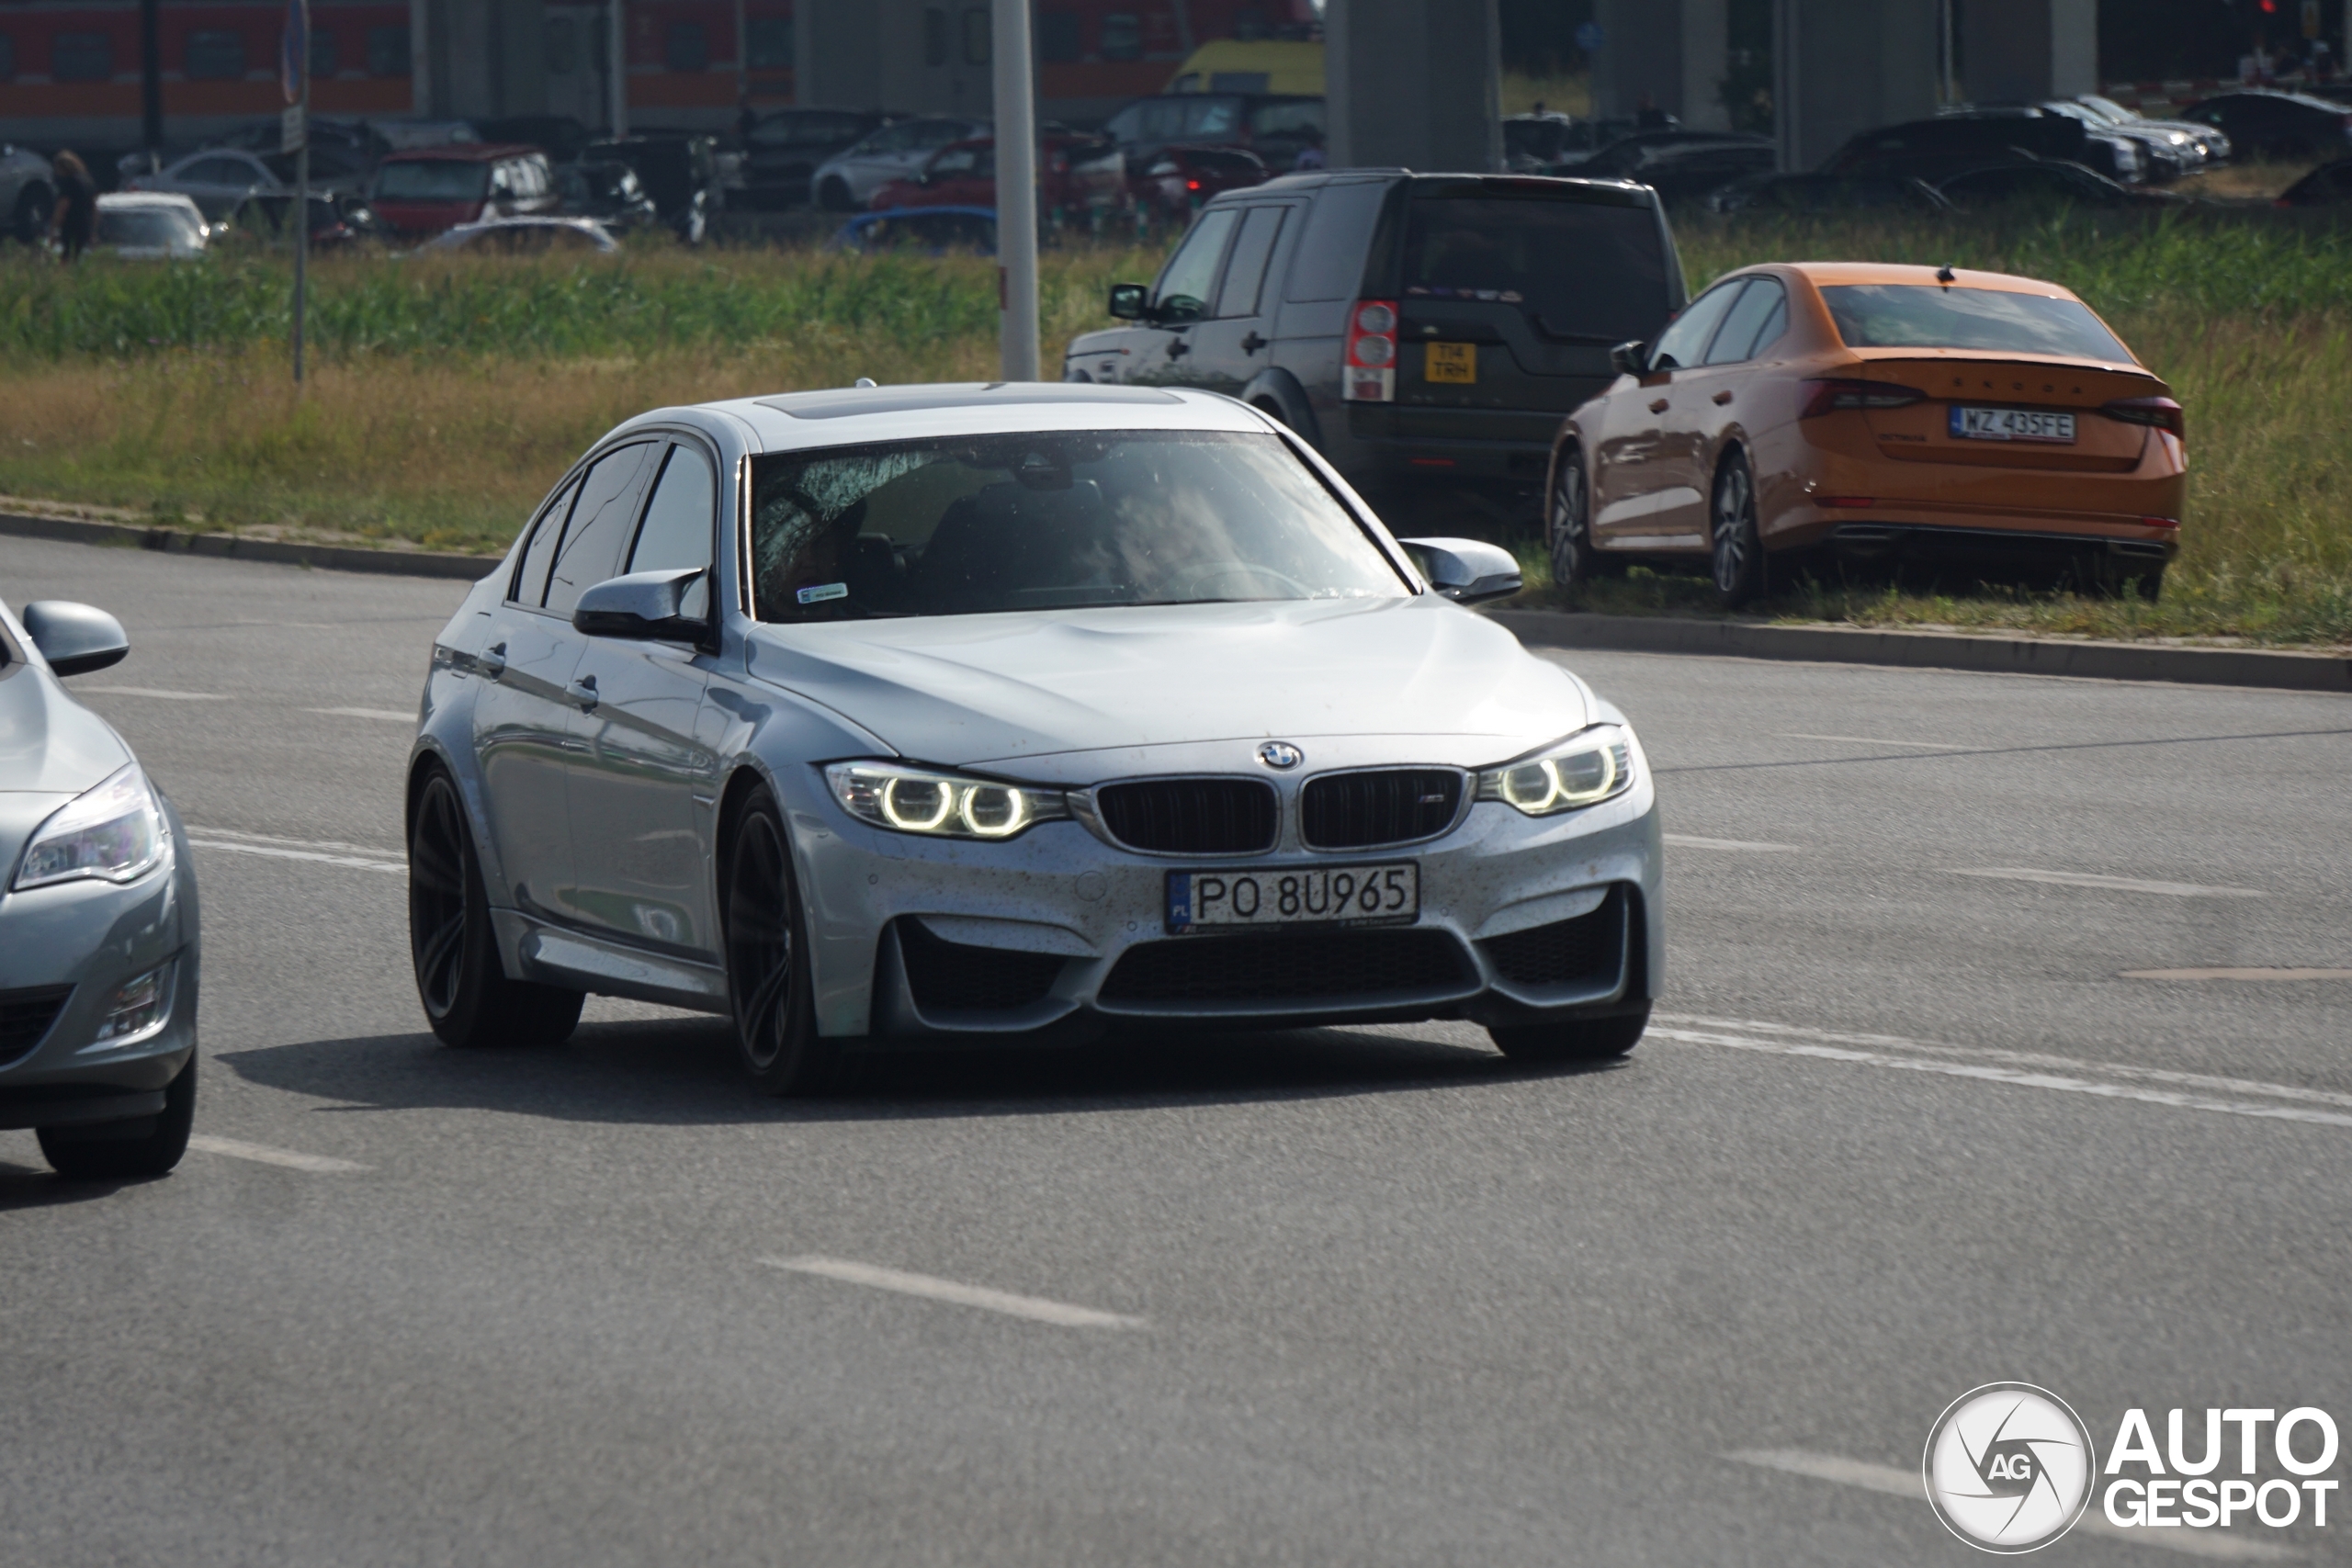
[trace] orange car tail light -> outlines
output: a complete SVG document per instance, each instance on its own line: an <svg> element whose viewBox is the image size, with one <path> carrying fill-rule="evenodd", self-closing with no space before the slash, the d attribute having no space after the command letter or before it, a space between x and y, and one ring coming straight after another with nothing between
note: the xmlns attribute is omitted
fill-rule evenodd
<svg viewBox="0 0 2352 1568"><path fill-rule="evenodd" d="M1810 379L1802 383L1808 396L1799 417L1808 419L1850 410L1899 408L1925 400L1927 394L1917 389L1891 384L1856 379Z"/></svg>
<svg viewBox="0 0 2352 1568"><path fill-rule="evenodd" d="M2147 397L2111 401L2104 405L2101 412L2109 417L2126 423L2146 425L2165 431L2185 442L2185 411L2180 403L2169 397Z"/></svg>
<svg viewBox="0 0 2352 1568"><path fill-rule="evenodd" d="M1394 401L1399 310L1396 300L1363 299L1353 304L1348 321L1342 391L1344 400Z"/></svg>

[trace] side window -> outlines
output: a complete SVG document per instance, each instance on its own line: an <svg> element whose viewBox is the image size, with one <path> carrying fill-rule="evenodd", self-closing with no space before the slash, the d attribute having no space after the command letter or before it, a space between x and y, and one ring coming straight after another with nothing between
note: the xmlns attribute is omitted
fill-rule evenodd
<svg viewBox="0 0 2352 1568"><path fill-rule="evenodd" d="M584 590L616 575L650 459L660 450L658 443L642 442L617 448L599 459L583 477L579 499L555 554L544 603L547 609L569 616Z"/></svg>
<svg viewBox="0 0 2352 1568"><path fill-rule="evenodd" d="M1385 183L1368 182L1328 186L1317 194L1307 226L1291 262L1287 299L1295 303L1353 299L1363 277L1366 255L1388 186Z"/></svg>
<svg viewBox="0 0 2352 1568"><path fill-rule="evenodd" d="M1263 277L1287 209L1277 205L1249 208L1232 251L1219 295L1216 313L1219 318L1241 318L1258 315Z"/></svg>
<svg viewBox="0 0 2352 1568"><path fill-rule="evenodd" d="M1153 295L1161 319L1171 321L1196 320L1207 313L1227 242L1238 216L1238 209L1212 209L1202 216L1164 270Z"/></svg>
<svg viewBox="0 0 2352 1568"><path fill-rule="evenodd" d="M712 563L716 491L711 464L698 447L681 442L673 445L653 490L625 570L632 572L709 568ZM707 615L709 583L707 579L688 597L688 612Z"/></svg>
<svg viewBox="0 0 2352 1568"><path fill-rule="evenodd" d="M535 606L544 600L548 569L579 490L577 479L563 488L539 516L524 552L508 597L514 602Z"/></svg>
<svg viewBox="0 0 2352 1568"><path fill-rule="evenodd" d="M1785 325L1785 295L1781 284L1766 278L1752 279L1732 310L1726 315L1705 357L1708 366L1745 361L1753 357L1758 349L1781 335L1776 326L1769 338L1762 335L1763 329L1774 319Z"/></svg>
<svg viewBox="0 0 2352 1568"><path fill-rule="evenodd" d="M1652 372L1696 367L1702 363L1705 346L1746 283L1742 280L1709 290L1682 311L1663 333L1649 361Z"/></svg>

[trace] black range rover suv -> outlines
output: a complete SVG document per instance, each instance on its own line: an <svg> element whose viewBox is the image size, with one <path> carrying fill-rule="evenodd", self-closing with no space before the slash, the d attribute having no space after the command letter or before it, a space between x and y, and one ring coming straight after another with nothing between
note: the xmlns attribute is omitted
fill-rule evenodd
<svg viewBox="0 0 2352 1568"><path fill-rule="evenodd" d="M1653 191L1623 182L1519 175L1419 175L1397 169L1299 174L1219 196L1204 207L1153 285L1114 286L1109 307L1123 325L1073 338L1065 353L1065 380L1183 384L1232 394L1280 417L1316 446L1363 493L1392 505L1430 490L1485 496L1514 513L1538 505L1552 440L1564 416L1611 383L1611 346L1652 339L1685 301L1685 285L1673 238Z"/></svg>

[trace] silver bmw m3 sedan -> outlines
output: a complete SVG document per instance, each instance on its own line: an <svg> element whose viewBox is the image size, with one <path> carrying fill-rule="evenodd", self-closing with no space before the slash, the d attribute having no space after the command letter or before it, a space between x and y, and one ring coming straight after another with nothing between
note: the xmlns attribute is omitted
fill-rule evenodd
<svg viewBox="0 0 2352 1568"><path fill-rule="evenodd" d="M624 423L586 452L435 639L408 784L412 938L416 981L433 1030L457 1046L562 1039L592 991L730 1015L754 1083L774 1094L821 1089L845 1053L958 1043L1080 1043L1122 1021L1228 1028L1459 1018L1482 1025L1509 1055L1553 1062L1615 1056L1638 1041L1661 978L1660 842L1654 782L1632 727L1583 683L1464 605L1521 586L1510 556L1468 540L1397 541L1312 449L1251 408L1210 393L1022 383L808 392L658 411Z"/></svg>
<svg viewBox="0 0 2352 1568"><path fill-rule="evenodd" d="M0 604L0 1128L36 1128L44 1156L62 1175L85 1179L159 1176L178 1164L189 1139L195 1099L199 916L191 855L177 815L112 727L72 698L59 679L111 666L130 651L121 625L91 606L54 601L24 604L20 617Z"/></svg>

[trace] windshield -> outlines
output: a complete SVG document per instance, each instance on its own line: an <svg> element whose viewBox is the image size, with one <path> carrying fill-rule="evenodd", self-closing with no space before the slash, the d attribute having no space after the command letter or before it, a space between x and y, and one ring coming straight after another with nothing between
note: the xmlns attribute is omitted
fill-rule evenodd
<svg viewBox="0 0 2352 1568"><path fill-rule="evenodd" d="M1521 307L1551 336L1606 344L1647 337L1668 310L1667 267L1657 220L1651 209L1569 200L1493 197L1418 198L1412 206L1406 243L1404 291L1408 298L1498 302Z"/></svg>
<svg viewBox="0 0 2352 1568"><path fill-rule="evenodd" d="M488 164L469 161L434 160L384 163L379 169L376 191L378 200L446 202L481 200L488 189L490 170Z"/></svg>
<svg viewBox="0 0 2352 1568"><path fill-rule="evenodd" d="M1368 535L1277 436L1176 432L1086 432L991 435L771 455L755 463L752 550L758 618L786 623L1076 607L1259 600L1405 597L1409 588Z"/></svg>
<svg viewBox="0 0 2352 1568"><path fill-rule="evenodd" d="M101 209L97 214L96 239L99 244L140 248L167 248L192 244L197 237L195 225L183 212L155 209Z"/></svg>
<svg viewBox="0 0 2352 1568"><path fill-rule="evenodd" d="M1929 285L1858 285L1822 288L1821 292L1844 342L1850 347L1931 347L2051 355L2136 365L2134 357L2080 301L2015 292Z"/></svg>

